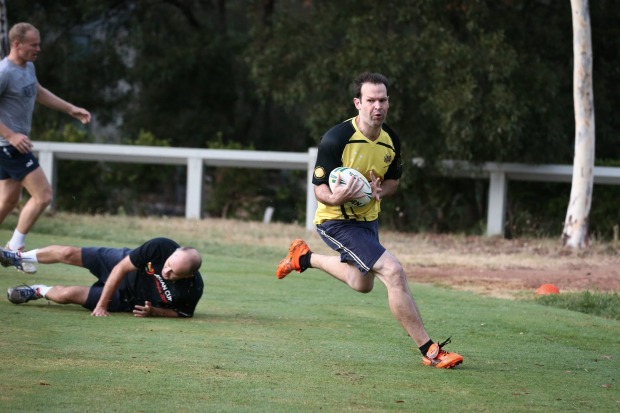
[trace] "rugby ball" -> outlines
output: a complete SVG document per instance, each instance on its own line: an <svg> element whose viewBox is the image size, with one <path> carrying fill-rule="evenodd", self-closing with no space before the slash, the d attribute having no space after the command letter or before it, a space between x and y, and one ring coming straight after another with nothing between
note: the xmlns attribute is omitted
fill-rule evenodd
<svg viewBox="0 0 620 413"><path fill-rule="evenodd" d="M372 198L372 189L367 179L358 171L352 168L344 167L338 167L331 171L329 178L329 185L332 192L337 185L346 186L350 180L356 177L364 184L358 193L359 196L345 203L344 205L350 207L362 207L369 203ZM340 174L340 179L338 179L338 174Z"/></svg>

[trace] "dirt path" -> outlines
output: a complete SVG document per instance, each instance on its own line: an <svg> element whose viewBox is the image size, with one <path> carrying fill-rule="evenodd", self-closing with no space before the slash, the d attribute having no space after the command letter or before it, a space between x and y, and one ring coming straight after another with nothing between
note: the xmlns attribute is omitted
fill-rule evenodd
<svg viewBox="0 0 620 413"><path fill-rule="evenodd" d="M540 285L548 283L556 285L562 291L620 291L620 249L611 245L592 246L586 251L573 251L563 247L553 240L509 240L479 237L430 236L419 239L417 245L423 245L419 252L406 255L403 261L412 282L434 283L496 296L513 296L518 293L530 291L534 293Z"/></svg>
<svg viewBox="0 0 620 413"><path fill-rule="evenodd" d="M587 290L592 291L620 291L620 272L618 265L606 264L602 265L580 267L568 266L551 269L519 268L492 269L445 266L430 267L412 266L407 267L408 274L413 274L409 277L413 282L428 283L435 283L441 285L447 285L458 289L469 290L484 294L504 297L511 296L518 292L527 291L535 292L538 287L547 283L556 285L562 292Z"/></svg>

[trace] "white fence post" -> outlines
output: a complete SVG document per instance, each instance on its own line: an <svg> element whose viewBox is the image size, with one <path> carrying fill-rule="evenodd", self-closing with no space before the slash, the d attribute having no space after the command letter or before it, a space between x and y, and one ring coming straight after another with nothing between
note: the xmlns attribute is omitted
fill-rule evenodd
<svg viewBox="0 0 620 413"><path fill-rule="evenodd" d="M490 180L488 198L487 225L487 236L504 235L505 213L506 205L507 183L506 174L503 172L494 171L490 173Z"/></svg>
<svg viewBox="0 0 620 413"><path fill-rule="evenodd" d="M317 208L318 204L314 194L314 186L312 183L312 179L318 151L318 148L313 147L308 149L307 178L306 205L306 229L311 230L315 227L313 223L315 212Z"/></svg>
<svg viewBox="0 0 620 413"><path fill-rule="evenodd" d="M56 179L55 175L54 152L46 150L39 152L37 157L39 164L48 180L52 189L54 194L56 193L55 180ZM52 200L52 204L49 205L47 209L49 210L53 210L55 202L54 197Z"/></svg>
<svg viewBox="0 0 620 413"><path fill-rule="evenodd" d="M188 158L187 163L186 203L185 215L187 219L201 219L202 198L203 186L202 188L204 162L202 158Z"/></svg>

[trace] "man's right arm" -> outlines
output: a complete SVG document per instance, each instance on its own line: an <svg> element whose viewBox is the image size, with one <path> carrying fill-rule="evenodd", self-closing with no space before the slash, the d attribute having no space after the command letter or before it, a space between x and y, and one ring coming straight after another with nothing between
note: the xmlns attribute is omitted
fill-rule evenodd
<svg viewBox="0 0 620 413"><path fill-rule="evenodd" d="M91 114L86 109L76 106L71 103L66 101L39 84L38 83L37 99L36 97L37 102L50 108L67 114L79 120L81 123L86 124L91 121Z"/></svg>
<svg viewBox="0 0 620 413"><path fill-rule="evenodd" d="M357 180L351 179L346 186L336 185L333 192L327 184L314 185L314 191L316 199L323 204L329 206L338 206L356 198L363 184Z"/></svg>
<svg viewBox="0 0 620 413"><path fill-rule="evenodd" d="M32 143L28 137L24 134L15 132L7 126L2 122L0 122L0 136L4 137L5 139L21 153L28 153L33 147Z"/></svg>
<svg viewBox="0 0 620 413"><path fill-rule="evenodd" d="M137 269L131 262L129 256L126 256L114 267L105 283L101 296L96 306L91 315L96 316L109 316L108 307L114 293L116 292L122 281L127 275L129 273Z"/></svg>

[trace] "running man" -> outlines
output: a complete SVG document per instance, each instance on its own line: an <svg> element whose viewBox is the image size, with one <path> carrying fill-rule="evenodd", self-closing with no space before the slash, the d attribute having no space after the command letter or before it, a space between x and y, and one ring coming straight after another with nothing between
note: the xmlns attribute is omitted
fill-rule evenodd
<svg viewBox="0 0 620 413"><path fill-rule="evenodd" d="M52 201L53 191L44 173L32 151L33 145L30 136L35 101L52 109L68 114L84 124L90 123L91 116L89 112L62 99L38 83L34 64L41 50L41 41L39 31L29 23L17 23L9 30L10 54L0 61L0 225L5 219L18 205L24 187L31 196L21 210L14 233L6 245L7 249L16 251L25 249L27 235L39 217ZM36 266L31 263L24 263L20 270L29 273L36 273Z"/></svg>
<svg viewBox="0 0 620 413"><path fill-rule="evenodd" d="M443 346L450 342L450 337L442 343L436 343L429 337L409 288L405 272L399 261L379 242L378 223L381 199L396 192L402 172L400 141L397 135L385 122L389 107L389 80L379 73L363 73L354 82L354 104L359 114L333 127L323 136L319 145L313 178L314 190L318 205L314 220L319 234L326 243L341 255L335 256L313 253L303 239L294 240L290 245L288 254L279 264L275 273L280 280L293 271L302 272L309 268L319 269L361 293L369 293L373 288L376 277L387 287L389 305L393 315L413 340L421 352L423 365L441 368L452 368L464 362L461 355L443 350ZM343 205L357 196L362 183L352 180L345 186L337 186L332 193L329 186L328 178L332 170L341 166L353 168L362 173L372 185L373 198L367 205L360 207L351 207Z"/></svg>

